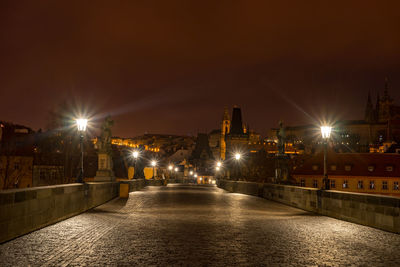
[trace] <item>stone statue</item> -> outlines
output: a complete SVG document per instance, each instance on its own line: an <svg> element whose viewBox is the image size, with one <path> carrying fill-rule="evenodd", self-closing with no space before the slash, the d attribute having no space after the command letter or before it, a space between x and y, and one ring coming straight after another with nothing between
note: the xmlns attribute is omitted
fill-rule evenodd
<svg viewBox="0 0 400 267"><path fill-rule="evenodd" d="M104 153L104 152L108 153L111 152L111 136L112 138L111 127L113 126L114 122L111 118L112 117L108 116L103 123L101 128L102 130L98 148L99 148L99 151Z"/></svg>
<svg viewBox="0 0 400 267"><path fill-rule="evenodd" d="M278 150L278 154L282 155L285 154L285 142L286 136L282 121L280 121L279 124L280 128L277 134L278 140L278 145L277 143Z"/></svg>

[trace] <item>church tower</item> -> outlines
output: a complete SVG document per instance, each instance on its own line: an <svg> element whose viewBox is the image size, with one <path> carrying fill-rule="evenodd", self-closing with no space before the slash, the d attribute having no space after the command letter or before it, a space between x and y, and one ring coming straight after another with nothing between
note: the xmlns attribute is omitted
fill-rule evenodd
<svg viewBox="0 0 400 267"><path fill-rule="evenodd" d="M227 136L230 132L231 124L228 107L225 107L224 112L224 113L221 125L221 129L220 146L220 156L221 160L225 160L226 156L226 134Z"/></svg>
<svg viewBox="0 0 400 267"><path fill-rule="evenodd" d="M368 98L365 113L365 121L368 123L372 123L374 120L375 119L373 106L371 100L370 91L368 94Z"/></svg>
<svg viewBox="0 0 400 267"><path fill-rule="evenodd" d="M385 82L385 86L384 93L383 97L379 99L379 103L378 120L380 122L385 122L389 121L391 116L390 111L390 110L394 103L393 99L389 96L388 89L388 80L386 77Z"/></svg>

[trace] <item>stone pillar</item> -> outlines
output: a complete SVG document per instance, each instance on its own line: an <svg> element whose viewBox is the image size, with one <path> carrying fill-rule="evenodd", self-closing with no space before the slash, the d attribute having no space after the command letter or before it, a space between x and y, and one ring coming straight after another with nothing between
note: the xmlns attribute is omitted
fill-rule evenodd
<svg viewBox="0 0 400 267"><path fill-rule="evenodd" d="M96 176L94 177L94 181L115 181L115 176L113 170L113 164L111 155L105 152L99 152L98 155L98 171L96 172Z"/></svg>

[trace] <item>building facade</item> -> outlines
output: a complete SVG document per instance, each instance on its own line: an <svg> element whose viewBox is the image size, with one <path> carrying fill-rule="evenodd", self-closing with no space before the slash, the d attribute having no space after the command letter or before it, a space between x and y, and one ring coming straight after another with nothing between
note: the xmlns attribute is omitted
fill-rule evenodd
<svg viewBox="0 0 400 267"><path fill-rule="evenodd" d="M331 190L388 195L396 196L400 196L400 154L394 154L360 153L332 153L328 153L327 170ZM302 164L298 166L292 171L292 175L297 185L305 187L322 188L323 170L323 154L319 153L308 159Z"/></svg>

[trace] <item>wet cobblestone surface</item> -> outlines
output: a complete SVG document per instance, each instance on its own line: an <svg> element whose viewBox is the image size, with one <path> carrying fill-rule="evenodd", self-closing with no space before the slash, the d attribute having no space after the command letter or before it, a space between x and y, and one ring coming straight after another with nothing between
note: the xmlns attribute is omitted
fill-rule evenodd
<svg viewBox="0 0 400 267"><path fill-rule="evenodd" d="M400 266L400 235L390 233L314 214L255 197L228 193L215 187L209 187L169 185L168 187L148 187L142 191L130 193L129 200L117 199L90 211L0 245L0 266L135 266L139 265L156 266L310 266Z"/></svg>

